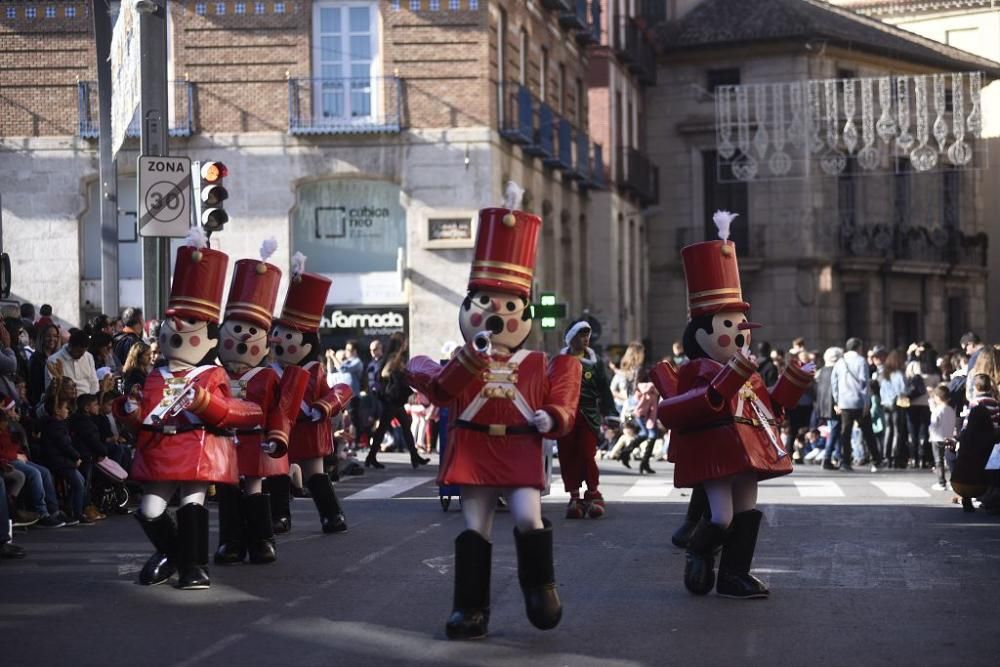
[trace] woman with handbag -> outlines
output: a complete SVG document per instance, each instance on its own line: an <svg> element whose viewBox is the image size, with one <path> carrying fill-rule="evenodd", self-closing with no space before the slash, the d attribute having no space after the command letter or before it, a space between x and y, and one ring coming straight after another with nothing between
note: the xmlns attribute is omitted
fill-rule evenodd
<svg viewBox="0 0 1000 667"><path fill-rule="evenodd" d="M910 400L905 394L904 357L900 350L896 349L890 351L886 357L879 374L880 397L885 415L885 426L883 459L887 462L888 467L905 467L907 458L907 411Z"/></svg>
<svg viewBox="0 0 1000 667"><path fill-rule="evenodd" d="M381 406L379 424L372 438L369 451L365 461L365 467L384 468L377 460L377 455L384 437L395 418L401 427L397 432L401 434L410 455L411 465L415 468L430 462L429 458L421 457L418 453L412 431L412 419L404 407L413 391L408 385L404 372L408 358L408 343L403 333L395 333L390 338L388 349L382 360L378 373L382 389L378 396Z"/></svg>

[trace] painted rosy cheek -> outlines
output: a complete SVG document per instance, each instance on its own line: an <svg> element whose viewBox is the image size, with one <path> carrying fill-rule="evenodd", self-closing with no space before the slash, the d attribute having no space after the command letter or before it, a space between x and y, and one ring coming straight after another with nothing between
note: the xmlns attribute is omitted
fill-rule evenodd
<svg viewBox="0 0 1000 667"><path fill-rule="evenodd" d="M196 347L200 346L200 337L195 335L190 338L189 341L191 345L191 346Z"/></svg>
<svg viewBox="0 0 1000 667"><path fill-rule="evenodd" d="M293 354L297 353L298 349L299 348L295 345L291 345L287 347L287 353L289 354Z"/></svg>
<svg viewBox="0 0 1000 667"><path fill-rule="evenodd" d="M519 324L517 320L512 318L506 322L506 327L507 331L513 333L518 329Z"/></svg>
<svg viewBox="0 0 1000 667"><path fill-rule="evenodd" d="M234 342L232 339L229 339L225 340L223 345L226 350L231 350L234 346Z"/></svg>
<svg viewBox="0 0 1000 667"><path fill-rule="evenodd" d="M255 345L250 348L250 352L252 356L255 356L259 354L260 350L258 346Z"/></svg>
<svg viewBox="0 0 1000 667"><path fill-rule="evenodd" d="M482 315L478 313L473 313L470 317L470 322L473 327L477 327L481 326L483 319Z"/></svg>
<svg viewBox="0 0 1000 667"><path fill-rule="evenodd" d="M720 335L717 340L718 347L728 347L731 343L731 337L727 335Z"/></svg>

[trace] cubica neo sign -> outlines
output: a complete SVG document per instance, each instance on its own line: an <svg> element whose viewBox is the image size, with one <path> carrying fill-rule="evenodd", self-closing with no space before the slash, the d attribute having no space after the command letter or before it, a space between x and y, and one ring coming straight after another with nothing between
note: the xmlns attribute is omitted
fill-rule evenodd
<svg viewBox="0 0 1000 667"><path fill-rule="evenodd" d="M190 227L190 207L191 161L186 157L140 156L138 162L138 229L140 236L153 237L186 237Z"/></svg>

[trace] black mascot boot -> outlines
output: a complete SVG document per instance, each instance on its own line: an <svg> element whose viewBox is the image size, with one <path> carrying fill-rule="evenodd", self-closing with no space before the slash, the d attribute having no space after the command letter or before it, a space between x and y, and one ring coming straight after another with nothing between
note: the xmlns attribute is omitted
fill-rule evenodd
<svg viewBox="0 0 1000 667"><path fill-rule="evenodd" d="M727 530L716 524L703 520L696 528L690 538L687 549L684 582L687 589L692 593L698 595L704 595L711 591L715 584L715 557L728 534Z"/></svg>
<svg viewBox="0 0 1000 667"><path fill-rule="evenodd" d="M208 535L209 513L208 509L195 503L189 503L177 511L178 535L178 547L177 564L179 575L178 588L185 590L207 589L211 586L207 567L208 563Z"/></svg>
<svg viewBox="0 0 1000 667"><path fill-rule="evenodd" d="M139 512L134 513L137 519L146 535L157 551L148 559L139 575L139 583L143 585L157 585L166 582L176 572L177 528L173 519L168 512L164 511L162 515L153 519L147 519Z"/></svg>
<svg viewBox="0 0 1000 667"><path fill-rule="evenodd" d="M561 619L562 607L554 580L553 539L551 523L547 519L543 519L543 528L522 533L515 527L514 532L517 554L519 582L523 592L528 619L536 628L547 630L556 627Z"/></svg>
<svg viewBox="0 0 1000 667"><path fill-rule="evenodd" d="M335 533L347 531L347 525L329 476L323 473L318 473L310 477L307 484L321 519L323 533Z"/></svg>
<svg viewBox="0 0 1000 667"><path fill-rule="evenodd" d="M287 475L278 475L280 476L269 477L264 480L263 487L264 492L270 496L270 507L273 524L273 533L278 534L284 534L290 532L291 526L290 498L291 494L291 478Z"/></svg>
<svg viewBox="0 0 1000 667"><path fill-rule="evenodd" d="M710 509L704 487L696 485L693 489L690 497L685 519L681 526L672 534L671 541L674 546L686 549L691 536L701 519L710 517Z"/></svg>
<svg viewBox="0 0 1000 667"><path fill-rule="evenodd" d="M490 610L490 588L492 545L478 533L472 530L466 530L455 539L455 572L453 602L453 610L446 623L446 634L449 639L480 639L487 635Z"/></svg>
<svg viewBox="0 0 1000 667"><path fill-rule="evenodd" d="M276 559L276 546L274 536L269 495L261 493L243 497L243 511L246 521L247 530L249 559L251 563L258 564L273 563Z"/></svg>
<svg viewBox="0 0 1000 667"><path fill-rule="evenodd" d="M245 518L242 509L242 493L238 486L219 484L216 488L216 496L218 500L219 526L219 546L214 555L214 563L219 564L231 564L243 562L247 555L247 542Z"/></svg>
<svg viewBox="0 0 1000 667"><path fill-rule="evenodd" d="M720 596L745 599L760 599L769 597L769 591L766 585L750 573L762 515L757 509L735 514L729 534L723 548L720 560L716 591Z"/></svg>

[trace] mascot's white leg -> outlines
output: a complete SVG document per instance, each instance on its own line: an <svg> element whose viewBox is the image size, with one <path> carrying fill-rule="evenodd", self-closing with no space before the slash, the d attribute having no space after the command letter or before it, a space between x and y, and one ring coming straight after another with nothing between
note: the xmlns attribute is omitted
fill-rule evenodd
<svg viewBox="0 0 1000 667"><path fill-rule="evenodd" d="M143 496L140 505L140 513L142 517L148 520L152 520L161 516L166 510L168 502L179 485L177 482L148 482L143 485Z"/></svg>
<svg viewBox="0 0 1000 667"><path fill-rule="evenodd" d="M324 473L323 460L322 456L301 461L300 460L299 464L303 478L308 481L313 475Z"/></svg>
<svg viewBox="0 0 1000 667"><path fill-rule="evenodd" d="M509 508L519 532L523 533L534 530L542 529L544 526L541 513L541 492L537 489L526 487L520 488L508 489L505 494L508 501Z"/></svg>
<svg viewBox="0 0 1000 667"><path fill-rule="evenodd" d="M728 528L733 518L734 511L733 504L734 477L705 481L704 486L711 510L711 519L712 523L723 529Z"/></svg>
<svg viewBox="0 0 1000 667"><path fill-rule="evenodd" d="M180 507L182 508L189 504L193 503L199 505L204 505L209 484L201 482L185 482L181 484Z"/></svg>
<svg viewBox="0 0 1000 667"><path fill-rule="evenodd" d="M461 490L461 500L463 515L465 521L466 529L474 531L487 541L490 541L495 510L500 491L494 487L470 486L463 486Z"/></svg>
<svg viewBox="0 0 1000 667"><path fill-rule="evenodd" d="M244 477L244 487L246 495L250 495L262 493L263 487L263 479L258 477Z"/></svg>

